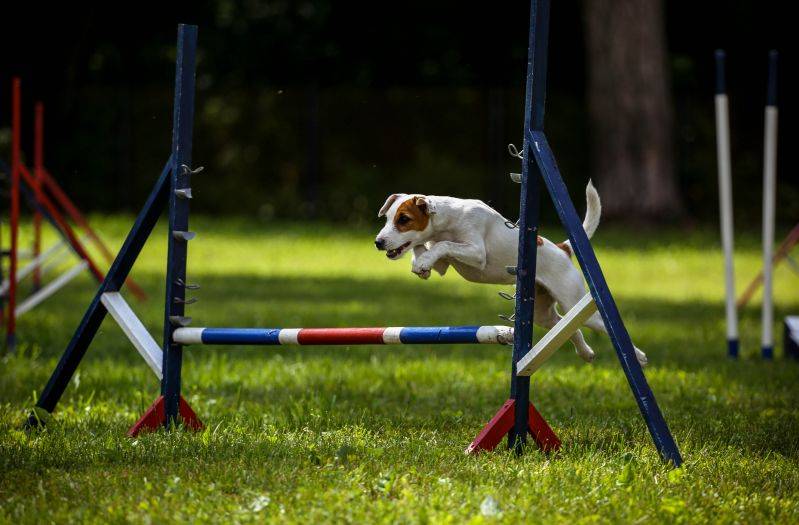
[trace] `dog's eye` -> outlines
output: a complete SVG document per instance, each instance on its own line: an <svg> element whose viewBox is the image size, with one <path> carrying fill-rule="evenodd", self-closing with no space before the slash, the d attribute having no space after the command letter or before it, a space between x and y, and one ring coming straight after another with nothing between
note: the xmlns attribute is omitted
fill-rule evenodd
<svg viewBox="0 0 799 525"><path fill-rule="evenodd" d="M409 217L405 215L401 215L396 222L401 225L407 224L411 219Z"/></svg>

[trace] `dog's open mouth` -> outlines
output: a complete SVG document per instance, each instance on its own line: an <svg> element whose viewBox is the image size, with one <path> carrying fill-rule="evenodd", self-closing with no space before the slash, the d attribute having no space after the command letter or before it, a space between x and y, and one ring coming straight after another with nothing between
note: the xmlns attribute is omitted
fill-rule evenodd
<svg viewBox="0 0 799 525"><path fill-rule="evenodd" d="M409 241L397 248L386 251L386 256L390 259L395 259L402 255L405 249L409 247L411 243Z"/></svg>

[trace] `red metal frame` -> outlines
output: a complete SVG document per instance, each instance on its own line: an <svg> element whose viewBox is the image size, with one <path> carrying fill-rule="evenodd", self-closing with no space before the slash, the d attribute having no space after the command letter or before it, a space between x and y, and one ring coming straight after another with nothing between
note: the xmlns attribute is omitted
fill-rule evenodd
<svg viewBox="0 0 799 525"><path fill-rule="evenodd" d="M37 102L35 106L34 165L34 175L39 184L36 195L38 200L46 189L55 201L72 221L80 227L99 250L108 264L113 262L114 256L105 243L93 229L86 218L45 167L44 162L44 106L42 102ZM35 210L34 217L34 256L38 255L40 248L40 234L41 214ZM142 288L129 277L126 281L126 284L135 297L140 300L148 298ZM40 272L37 267L34 273L34 286L38 287Z"/></svg>
<svg viewBox="0 0 799 525"><path fill-rule="evenodd" d="M87 263L90 271L98 283L102 283L105 274L99 269L83 246L72 228L55 205L44 192L40 193L41 201L39 202L56 223L67 238L69 243L81 259L84 259ZM39 186L37 181L24 165L20 163L17 170L26 184L35 190Z"/></svg>
<svg viewBox="0 0 799 525"><path fill-rule="evenodd" d="M20 184L24 182L30 187L38 204L42 206L58 227L79 257L87 262L90 271L97 281L102 283L104 276L64 216L65 214L84 231L109 263L113 262L114 256L103 241L91 227L85 217L44 166L44 105L36 101L34 113L34 161L32 172L22 163L21 138L21 80L16 76L12 82L12 134L10 208L10 231L11 245L9 251L9 284L7 300L7 323L3 304L0 304L0 325L6 324L8 347L13 350L15 345L17 288L16 278L18 267L18 240L20 205ZM41 253L41 235L42 213L39 209L33 209L33 241L32 250L34 258ZM125 282L133 294L140 300L147 299L143 289L128 277ZM36 291L41 285L41 268L36 266L33 273L33 286Z"/></svg>
<svg viewBox="0 0 799 525"><path fill-rule="evenodd" d="M799 223L797 223L784 239L775 253L772 259L772 264L775 266L788 257L790 252L799 242ZM764 278L762 269L741 295L737 302L737 307L742 308L746 306L751 298L762 284Z"/></svg>
<svg viewBox="0 0 799 525"><path fill-rule="evenodd" d="M16 307L16 281L18 254L19 193L21 155L20 146L21 124L21 83L19 78L14 78L12 82L12 137L11 160L10 216L10 252L9 263L8 316L6 340L8 349L13 351L16 345L15 335L16 321L15 311Z"/></svg>
<svg viewBox="0 0 799 525"><path fill-rule="evenodd" d="M468 455L483 451L492 451L514 427L515 417L515 399L508 399L465 451ZM539 448L545 452L555 451L561 449L561 442L554 432L532 403L528 403L528 430Z"/></svg>
<svg viewBox="0 0 799 525"><path fill-rule="evenodd" d="M3 244L2 237L2 223L0 223L0 283L3 279L3 273L4 265L3 258L7 256L2 249ZM5 326L6 322L5 309L5 298L2 296L0 296L0 328ZM8 175L10 176L10 172Z"/></svg>
<svg viewBox="0 0 799 525"><path fill-rule="evenodd" d="M37 102L35 106L34 131L34 167L33 172L34 176L37 181L37 186L34 190L36 200L40 202L42 190L41 186L43 166L43 106L41 102ZM34 210L33 219L33 237L32 254L34 259L40 254L41 248L41 228L42 216L39 210ZM41 286L41 266L37 265L34 269L32 277L34 290L38 290Z"/></svg>
<svg viewBox="0 0 799 525"><path fill-rule="evenodd" d="M113 262L115 256L100 237L91 227L88 221L46 168L44 166L41 173L41 180L42 184L72 220L83 230L98 249L109 264ZM142 301L147 299L147 295L144 291L132 278L128 277L125 282L130 291L138 300Z"/></svg>
<svg viewBox="0 0 799 525"><path fill-rule="evenodd" d="M33 191L36 199L53 219L79 257L87 262L90 271L99 283L103 282L104 276L80 242L75 233L58 209L43 191L37 174L43 174L43 109L37 105L35 124L35 170L33 174L24 166L21 157L21 80L16 76L12 82L12 134L10 212L10 235L8 305L6 336L7 345L10 350L14 350L16 343L16 320L17 284L16 280L18 261L18 236L20 207L19 202L20 184L23 180ZM35 239L39 235L35 230Z"/></svg>

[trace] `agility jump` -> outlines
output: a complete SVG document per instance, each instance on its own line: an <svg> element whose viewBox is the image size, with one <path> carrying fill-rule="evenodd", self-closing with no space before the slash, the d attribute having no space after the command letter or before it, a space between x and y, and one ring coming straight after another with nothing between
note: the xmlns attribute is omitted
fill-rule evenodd
<svg viewBox="0 0 799 525"><path fill-rule="evenodd" d="M512 332L513 343L510 397L467 449L467 453L494 449L507 434L509 447L520 454L529 435L543 451L559 449L560 441L530 400L530 371L523 363L541 363L562 341L563 335L579 326L580 317L599 311L658 452L664 460L678 467L683 460L639 364L633 346L576 211L570 199L543 131L549 13L549 0L534 0L531 7L525 113L524 144L522 159L518 259L517 266L509 269L516 277L514 327L453 327L337 329L314 329L190 328L191 318L185 315L185 307L195 301L185 293L198 287L187 282L187 245L195 236L189 229L189 201L191 197L191 176L200 170L192 168L192 136L194 109L197 26L179 25L171 154L117 256L36 404L38 408L52 413L107 313L111 314L161 380L161 395L128 434L183 422L189 429L203 426L182 397L181 368L185 344L266 344L287 343L308 344L364 344L393 343L408 344L505 342ZM533 349L532 332L539 202L539 175L543 178L589 286L590 295L568 312L548 341ZM169 216L163 346L157 344L118 292L165 207ZM30 426L42 424L35 412L27 419Z"/></svg>
<svg viewBox="0 0 799 525"><path fill-rule="evenodd" d="M89 253L86 240L90 241L110 263L113 259L112 253L46 167L44 160L44 105L37 101L34 106L34 145L33 168L27 167L23 161L22 143L22 97L21 80L15 77L12 81L12 123L11 160L10 167L0 160L0 170L10 176L10 249L2 253L9 258L9 276L0 283L0 300L8 302L8 312L6 321L6 343L10 351L16 346L16 319L36 307L87 269L99 284L105 276ZM20 253L18 239L20 211L20 196L24 197L33 213L33 228L32 259L25 267L19 268ZM53 280L43 285L42 278L46 271L58 265L70 249L77 256L78 261ZM46 220L63 240L41 252L41 227L42 219ZM32 277L32 294L19 301L18 286L28 276ZM129 278L128 283L132 293L142 301L146 296L141 288ZM81 237L71 224L70 219L82 232ZM0 313L4 305L0 302Z"/></svg>

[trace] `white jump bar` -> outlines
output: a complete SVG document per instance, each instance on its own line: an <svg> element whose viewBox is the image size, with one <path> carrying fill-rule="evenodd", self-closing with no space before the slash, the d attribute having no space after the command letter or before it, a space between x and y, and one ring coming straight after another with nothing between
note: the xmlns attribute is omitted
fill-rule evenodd
<svg viewBox="0 0 799 525"><path fill-rule="evenodd" d="M16 282L20 282L37 268L41 266L48 259L60 251L66 248L66 244L63 240L58 242L45 251L41 253L18 271L16 277ZM7 292L9 285L8 279L5 279L0 287L0 294L3 294Z"/></svg>
<svg viewBox="0 0 799 525"><path fill-rule="evenodd" d="M126 302L119 292L106 292L100 298L102 303L155 374L160 381L163 377L162 372L163 351L150 334Z"/></svg>
<svg viewBox="0 0 799 525"><path fill-rule="evenodd" d="M43 278L51 271L59 266L65 259L74 254L65 244L64 249L60 250L47 260L43 261L40 267L40 273ZM84 243L83 238L80 243Z"/></svg>
<svg viewBox="0 0 799 525"><path fill-rule="evenodd" d="M87 269L88 265L87 261L82 260L71 268L43 287L37 292L28 297L25 301L21 302L15 309L15 315L18 317L29 311L54 294L62 288L78 275Z"/></svg>
<svg viewBox="0 0 799 525"><path fill-rule="evenodd" d="M561 319L524 357L517 362L517 376L530 376L564 344L584 323L587 319L597 311L597 306L589 292L571 309Z"/></svg>

